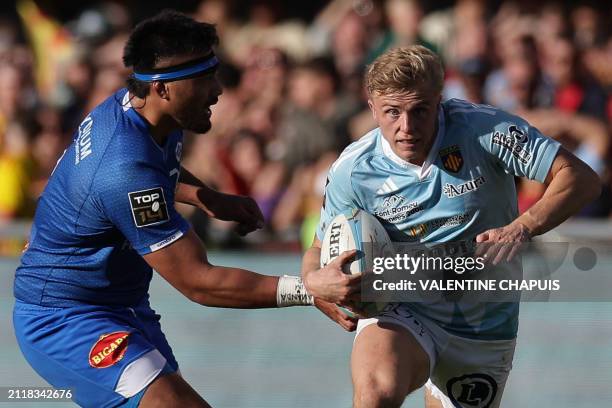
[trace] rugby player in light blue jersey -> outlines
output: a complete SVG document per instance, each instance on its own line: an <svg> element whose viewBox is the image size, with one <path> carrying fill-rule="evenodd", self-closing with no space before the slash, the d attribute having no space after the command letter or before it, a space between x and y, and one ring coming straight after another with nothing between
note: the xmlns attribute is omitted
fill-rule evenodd
<svg viewBox="0 0 612 408"><path fill-rule="evenodd" d="M197 22L176 12L165 12L138 25L130 35L124 51L124 64L134 70L126 88L117 92L89 113L79 127L73 142L60 159L39 202L27 248L15 275L13 322L18 343L29 364L56 389L70 389L75 402L85 407L209 407L180 375L176 361L159 324L160 317L149 306L148 291L153 269L192 301L215 307L260 308L313 304L313 298L305 290L299 276L273 277L235 268L215 266L208 262L204 247L187 222L175 211L174 202L189 203L220 219L237 221L245 233L262 226L263 218L256 204L251 198L223 195L208 188L180 166L183 128L202 134L210 129L210 106L215 104L222 90L215 74L218 62L212 50L218 41L214 26ZM345 302L350 294L359 288L359 277L350 280L341 271L341 263L352 254L348 253L321 273L326 276L318 289L334 301ZM349 330L356 324L326 304L322 311Z"/></svg>
<svg viewBox="0 0 612 408"><path fill-rule="evenodd" d="M599 178L589 167L520 118L490 106L476 105L459 100L440 101L444 74L439 58L424 47L414 46L391 50L378 58L368 69L366 81L370 107L378 127L345 149L330 170L319 227L312 247L304 256L302 271L305 285L315 297L326 298L316 288L324 277L318 273L321 240L326 226L335 215L352 208L359 208L377 216L393 240L424 243L441 243L459 240L496 243L511 242L508 246L494 245L500 251L489 254L497 260L510 256L511 248L558 225L600 194ZM434 303L411 303L391 304L377 317L359 320L351 361L355 407L399 407L407 395L427 382L426 403L428 407L498 407L512 362L518 325L518 303L462 303L442 300ZM541 200L524 214L518 215L514 176L524 177L547 184L546 191Z"/></svg>

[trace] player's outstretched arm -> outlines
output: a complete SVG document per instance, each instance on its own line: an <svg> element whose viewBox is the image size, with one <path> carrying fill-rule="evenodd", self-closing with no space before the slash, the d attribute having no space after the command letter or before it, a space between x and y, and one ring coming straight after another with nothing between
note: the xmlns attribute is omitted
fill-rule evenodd
<svg viewBox="0 0 612 408"><path fill-rule="evenodd" d="M233 221L238 223L237 232L242 235L249 233L264 226L264 218L256 202L250 197L225 194L214 190L207 186L190 172L181 166L181 171L175 195L175 201L192 205L204 211L208 216L226 221Z"/></svg>
<svg viewBox="0 0 612 408"><path fill-rule="evenodd" d="M149 265L173 286L191 300L201 304L211 306L245 308L254 308L277 307L276 294L279 278L260 274L237 268L215 266L209 262L203 244L191 228L185 236L168 246L144 256Z"/></svg>
<svg viewBox="0 0 612 408"><path fill-rule="evenodd" d="M307 305L312 305L314 301L312 296L307 292L300 278L296 276L269 276L238 268L212 265L208 260L204 246L193 230L189 230L184 236L166 247L145 255L144 259L168 282L192 301L208 306L242 308L262 308ZM356 280L344 280L343 284L338 285L340 295L333 299L335 303L345 301L353 291ZM319 286L314 286L315 290L320 290Z"/></svg>
<svg viewBox="0 0 612 408"><path fill-rule="evenodd" d="M212 265L208 260L204 246L193 230L189 230L183 237L170 245L152 253L145 255L144 259L165 279L173 286L191 300L200 304L210 306L240 308L262 308L293 305L284 303L276 298L279 287L279 277L264 275L238 268L226 267ZM295 304L312 304L312 298L303 291L300 293L293 293Z"/></svg>

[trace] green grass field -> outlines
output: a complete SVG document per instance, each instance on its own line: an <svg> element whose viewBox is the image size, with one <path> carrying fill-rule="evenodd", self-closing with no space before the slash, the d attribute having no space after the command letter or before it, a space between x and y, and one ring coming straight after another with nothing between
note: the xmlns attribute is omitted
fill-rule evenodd
<svg viewBox="0 0 612 408"><path fill-rule="evenodd" d="M181 367L183 375L213 406L230 408L247 407L285 408L302 407L351 407L351 385L348 365L353 335L345 332L314 309L304 308L246 311L205 308L190 302L157 276L151 286L151 304L162 316L162 325ZM612 303L525 303L521 305L521 322L514 365L501 407L573 408L612 407ZM0 259L0 361L0 386L45 386L44 381L26 364L15 342L11 322L13 274L17 259ZM300 258L296 255L268 255L224 252L209 255L213 263L243 267L269 274L297 274ZM422 407L422 392L418 391L405 402L404 407ZM0 403L0 406L38 407L42 404L18 403ZM49 403L51 407L74 406L70 404Z"/></svg>

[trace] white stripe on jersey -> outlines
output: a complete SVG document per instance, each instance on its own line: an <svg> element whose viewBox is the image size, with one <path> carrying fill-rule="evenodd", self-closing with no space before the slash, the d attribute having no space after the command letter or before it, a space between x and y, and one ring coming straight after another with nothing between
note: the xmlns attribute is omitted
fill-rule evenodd
<svg viewBox="0 0 612 408"><path fill-rule="evenodd" d="M376 129L361 138L361 139L348 147L343 152L332 166L331 171L335 171L340 164L347 159L357 155L367 148L373 142L375 142Z"/></svg>
<svg viewBox="0 0 612 408"><path fill-rule="evenodd" d="M398 190L399 189L397 186L390 177L385 180L385 181L381 187L376 193L379 194L383 194Z"/></svg>
<svg viewBox="0 0 612 408"><path fill-rule="evenodd" d="M454 99L452 100L456 105L460 105L458 107L454 107L449 109L449 114L458 113L471 113L476 112L483 113L491 115L495 115L497 111L495 108L489 105L479 105L467 101Z"/></svg>
<svg viewBox="0 0 612 408"><path fill-rule="evenodd" d="M477 112L486 114L491 115L495 115L496 111L480 108L474 107L476 108L457 108L451 109L449 110L449 114L460 113L472 113Z"/></svg>
<svg viewBox="0 0 612 408"><path fill-rule="evenodd" d="M129 92L126 92L123 98L121 105L124 112L130 110L128 109L132 108L131 102L129 96Z"/></svg>

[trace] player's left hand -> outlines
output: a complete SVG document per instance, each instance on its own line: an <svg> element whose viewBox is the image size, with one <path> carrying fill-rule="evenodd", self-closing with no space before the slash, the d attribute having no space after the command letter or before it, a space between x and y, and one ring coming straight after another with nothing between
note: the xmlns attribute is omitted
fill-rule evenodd
<svg viewBox="0 0 612 408"><path fill-rule="evenodd" d="M212 195L209 191L206 197L200 197L204 207L203 210L210 216L225 221L233 221L239 224L237 225L236 232L241 235L245 235L264 226L264 218L262 213L255 200L250 197L227 194L215 191Z"/></svg>
<svg viewBox="0 0 612 408"><path fill-rule="evenodd" d="M318 298L314 298L314 304L318 309L332 320L337 323L348 332L352 332L356 329L357 325L358 318L350 316L346 313L341 310L338 306L332 303L326 302Z"/></svg>
<svg viewBox="0 0 612 408"><path fill-rule="evenodd" d="M479 234L476 238L477 247L475 257L484 257L486 262L496 265L504 260L511 261L519 250L521 245L531 239L531 233L527 227L518 221L515 221L505 226L500 228L491 229Z"/></svg>

